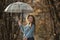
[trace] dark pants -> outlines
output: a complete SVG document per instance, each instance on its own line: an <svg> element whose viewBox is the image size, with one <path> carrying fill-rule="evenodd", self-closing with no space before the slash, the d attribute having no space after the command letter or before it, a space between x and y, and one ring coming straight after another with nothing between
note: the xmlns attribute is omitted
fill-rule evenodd
<svg viewBox="0 0 60 40"><path fill-rule="evenodd" d="M29 40L34 40L34 37L30 38L27 39Z"/></svg>

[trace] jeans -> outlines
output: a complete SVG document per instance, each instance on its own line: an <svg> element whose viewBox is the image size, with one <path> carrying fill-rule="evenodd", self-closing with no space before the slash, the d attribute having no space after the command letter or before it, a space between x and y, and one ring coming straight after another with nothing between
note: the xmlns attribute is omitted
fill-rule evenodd
<svg viewBox="0 0 60 40"><path fill-rule="evenodd" d="M34 40L34 37L30 37L32 38L28 38L27 40Z"/></svg>

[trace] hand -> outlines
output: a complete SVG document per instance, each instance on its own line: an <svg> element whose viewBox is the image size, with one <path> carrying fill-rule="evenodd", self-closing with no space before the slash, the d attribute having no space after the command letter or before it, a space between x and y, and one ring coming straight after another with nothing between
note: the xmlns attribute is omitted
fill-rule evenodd
<svg viewBox="0 0 60 40"><path fill-rule="evenodd" d="M23 40L27 40L26 36L25 38L24 36Z"/></svg>
<svg viewBox="0 0 60 40"><path fill-rule="evenodd" d="M21 21L19 19L18 24L20 27L21 25Z"/></svg>

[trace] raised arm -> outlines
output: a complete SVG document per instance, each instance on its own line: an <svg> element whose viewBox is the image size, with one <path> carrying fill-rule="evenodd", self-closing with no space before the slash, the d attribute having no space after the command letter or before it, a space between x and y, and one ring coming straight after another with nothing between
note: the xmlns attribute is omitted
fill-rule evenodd
<svg viewBox="0 0 60 40"><path fill-rule="evenodd" d="M23 24L22 26L21 21L18 21L19 28L23 31L22 32L24 31Z"/></svg>

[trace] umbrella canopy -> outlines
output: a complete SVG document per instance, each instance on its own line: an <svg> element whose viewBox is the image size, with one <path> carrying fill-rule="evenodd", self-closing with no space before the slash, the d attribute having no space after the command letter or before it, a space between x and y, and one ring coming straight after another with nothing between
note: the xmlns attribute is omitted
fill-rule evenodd
<svg viewBox="0 0 60 40"><path fill-rule="evenodd" d="M4 12L15 13L27 12L29 13L34 11L33 10L33 9L29 4L21 2L17 2L13 3L7 6L7 7L4 11Z"/></svg>

